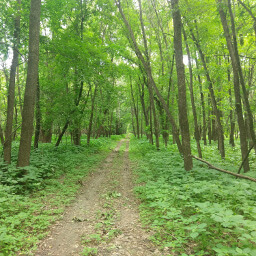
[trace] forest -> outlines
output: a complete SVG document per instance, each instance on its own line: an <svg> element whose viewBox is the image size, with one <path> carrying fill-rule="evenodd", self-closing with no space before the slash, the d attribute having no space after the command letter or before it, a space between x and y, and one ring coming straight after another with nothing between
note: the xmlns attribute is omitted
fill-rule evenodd
<svg viewBox="0 0 256 256"><path fill-rule="evenodd" d="M24 0L0 0L0 236L0 256L19 255L82 255L86 256L100 255L165 256L178 255L223 255L256 256L256 103L255 98L256 80L256 4L253 0Z"/></svg>

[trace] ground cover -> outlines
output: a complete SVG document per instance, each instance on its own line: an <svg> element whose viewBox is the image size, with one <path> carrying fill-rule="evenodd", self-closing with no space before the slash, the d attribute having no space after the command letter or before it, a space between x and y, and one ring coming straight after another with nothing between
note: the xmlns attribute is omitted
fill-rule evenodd
<svg viewBox="0 0 256 256"><path fill-rule="evenodd" d="M246 180L237 179L232 176L210 169L200 162L194 160L194 169L189 172L184 171L183 162L177 150L175 145L169 145L167 149L163 148L158 151L144 139L139 140L132 138L130 146L130 155L132 162L136 163L135 172L138 184L135 190L142 203L140 207L140 213L144 224L154 230L154 234L151 239L163 248L168 249L170 255L240 255L256 255L256 184ZM233 149L227 145L227 157L225 162L220 159L215 145L203 147L204 158L215 165L231 171L237 171L239 164L239 146ZM248 175L256 176L255 163ZM195 155L196 145L193 145Z"/></svg>
<svg viewBox="0 0 256 256"><path fill-rule="evenodd" d="M100 163L115 146L122 136L113 136L112 139L108 138L100 138L96 140L92 140L90 146L86 146L86 139L82 140L82 146L74 146L64 143L57 148L50 144L40 144L39 149L32 152L31 159L31 164L27 169L27 174L23 178L20 174L20 170L16 169L15 164L7 167L1 162L0 179L0 255L14 255L18 253L27 255L28 250L34 247L40 238L41 240L47 233L47 229L52 222L61 217L65 206L69 204L73 199L82 183L84 177ZM15 144L13 155L14 164L17 156L17 147Z"/></svg>

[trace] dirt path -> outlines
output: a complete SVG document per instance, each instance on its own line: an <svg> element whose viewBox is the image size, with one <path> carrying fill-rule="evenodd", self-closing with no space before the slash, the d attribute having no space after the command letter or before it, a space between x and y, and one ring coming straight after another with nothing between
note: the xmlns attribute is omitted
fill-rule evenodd
<svg viewBox="0 0 256 256"><path fill-rule="evenodd" d="M35 255L40 256L52 255L57 256L95 255L104 256L154 256L162 255L148 239L149 235L141 226L139 220L138 203L133 194L133 188L132 175L129 163L129 140L122 140L104 161L97 171L92 174L86 180L76 199L75 203L67 208L62 220L55 224L51 229L50 235L46 239L42 241Z"/></svg>

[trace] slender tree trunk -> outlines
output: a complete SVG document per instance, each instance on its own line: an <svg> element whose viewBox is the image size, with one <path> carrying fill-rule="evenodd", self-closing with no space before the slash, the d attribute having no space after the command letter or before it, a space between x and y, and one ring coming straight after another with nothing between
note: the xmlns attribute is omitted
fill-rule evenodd
<svg viewBox="0 0 256 256"><path fill-rule="evenodd" d="M207 145L206 130L207 132L206 117L205 105L204 94L202 88L202 84L200 75L198 75L199 88L200 92L200 97L202 110L203 118L203 137L204 145Z"/></svg>
<svg viewBox="0 0 256 256"><path fill-rule="evenodd" d="M195 37L193 32L192 29L190 29L191 35L194 42L197 47L203 66L208 83L209 93L210 91L211 100L214 112L216 117L217 127L218 137L219 143L219 147L220 153L222 158L225 158L225 152L224 141L223 128L221 122L220 114L218 109L212 81L209 73L205 58L204 54L201 49L201 47L198 41Z"/></svg>
<svg viewBox="0 0 256 256"><path fill-rule="evenodd" d="M248 149L246 137L246 129L244 120L243 115L241 99L239 81L239 69L237 61L235 54L235 50L233 44L232 46L232 42L229 30L225 12L222 8L222 2L223 1L219 0L219 12L224 32L225 35L228 48L230 54L233 71L234 88L236 105L236 109L237 117L240 133L240 139L241 147L242 159L245 159L247 154ZM250 170L248 159L248 157L243 166L245 172Z"/></svg>
<svg viewBox="0 0 256 256"><path fill-rule="evenodd" d="M229 89L229 94L230 108L231 106L230 113L230 129L229 144L233 147L235 147L234 137L235 127L235 123L233 111L232 94L231 89ZM228 81L230 84L231 79L230 70L229 67L227 71L228 75ZM229 59L228 60L229 62Z"/></svg>
<svg viewBox="0 0 256 256"><path fill-rule="evenodd" d="M132 123L133 133L136 138L137 136L136 131L134 123L134 110L132 106L131 107L131 111L132 119ZM117 135L117 132L116 133Z"/></svg>
<svg viewBox="0 0 256 256"><path fill-rule="evenodd" d="M87 145L91 144L90 143L91 132L92 132L93 119L95 104L95 100L97 92L97 86L98 86L96 83L94 93L92 97L91 113L90 115L89 126L87 136Z"/></svg>
<svg viewBox="0 0 256 256"><path fill-rule="evenodd" d="M153 130L153 124L152 109L152 105L150 100L149 105L149 115L150 129L150 134L151 138L150 142L153 146L154 144L154 138L153 133L154 135Z"/></svg>
<svg viewBox="0 0 256 256"><path fill-rule="evenodd" d="M2 122L1 119L1 114L0 117L0 137L1 143L4 147L4 136L1 123Z"/></svg>
<svg viewBox="0 0 256 256"><path fill-rule="evenodd" d="M186 90L185 75L185 71L183 62L182 41L182 25L180 12L179 7L179 0L172 0L171 3L173 11L173 15L174 37L174 46L175 54L176 66L178 85L178 100L179 116L179 120L182 138L182 144L184 160L184 164L185 170L190 171L193 167L193 163L191 155L190 135L189 130L189 126L187 114Z"/></svg>
<svg viewBox="0 0 256 256"><path fill-rule="evenodd" d="M183 154L183 150L180 141L177 126L175 120L167 106L167 105L163 97L157 87L155 83L154 79L152 75L151 68L148 62L146 62L139 48L137 43L133 32L130 25L127 20L123 12L121 5L120 0L116 0L116 4L119 9L119 11L126 26L129 32L129 38L131 39L136 55L143 65L149 81L149 85L152 86L155 92L167 114L169 120L172 126L173 135L174 135L180 154Z"/></svg>
<svg viewBox="0 0 256 256"><path fill-rule="evenodd" d="M212 136L211 121L212 121L211 116L211 108L210 110L211 106L211 99L209 93L208 95L208 119L207 123L208 127L208 137L209 143L211 146Z"/></svg>
<svg viewBox="0 0 256 256"><path fill-rule="evenodd" d="M194 120L195 138L196 139L198 154L199 158L202 158L202 153L200 143L200 136L198 124L196 109L194 96L193 85L193 72L191 62L190 52L185 31L183 28L183 31L184 37L188 58L188 62L190 78L189 88L190 90L190 96L192 108Z"/></svg>
<svg viewBox="0 0 256 256"><path fill-rule="evenodd" d="M231 3L230 0L228 0L228 6L230 15L231 25L231 29L233 37L233 62L236 62L236 64L239 76L239 83L241 84L245 106L248 115L249 127L251 138L254 146L255 154L256 152L256 137L254 129L254 125L253 116L250 105L247 90L245 84L243 72L241 65L238 49L236 36L236 32L234 19L233 14L231 7ZM222 0L219 0L220 3L222 3ZM229 47L232 47L232 41L231 44ZM229 53L230 51L232 49L229 49ZM231 42L231 37L230 40Z"/></svg>
<svg viewBox="0 0 256 256"><path fill-rule="evenodd" d="M41 116L40 99L40 90L39 77L37 83L37 84L36 107L36 122L35 133L34 144L34 148L38 148L39 138L40 134L41 122Z"/></svg>
<svg viewBox="0 0 256 256"><path fill-rule="evenodd" d="M142 81L141 85L141 87L139 83L139 90L140 98L141 102L142 110L144 116L146 127L146 135L149 140L149 141L152 145L152 137L151 133L149 133L147 129L149 128L149 120L148 115L146 109L144 95L144 84Z"/></svg>
<svg viewBox="0 0 256 256"><path fill-rule="evenodd" d="M69 121L66 121L66 122L60 134L59 135L59 136L55 145L56 147L59 146L60 142L61 142L62 138L66 131L68 127L69 123Z"/></svg>
<svg viewBox="0 0 256 256"><path fill-rule="evenodd" d="M131 97L133 105L134 112L136 121L136 133L138 138L140 138L139 122L139 117L138 108L136 106L134 95L133 90L131 77L130 76L130 81L131 93Z"/></svg>
<svg viewBox="0 0 256 256"><path fill-rule="evenodd" d="M24 103L22 117L22 122L21 135L17 166L20 167L28 166L30 157L31 143L33 131L34 109L36 92L36 88L38 76L39 49L40 20L41 0L31 0L30 16L29 23L29 49L28 64L26 86L25 90Z"/></svg>
<svg viewBox="0 0 256 256"><path fill-rule="evenodd" d="M156 113L156 109L155 107L153 91L150 85L149 87L148 85L149 93L150 104L153 116L154 124L155 137L156 141L156 147L158 151L160 146L159 143L159 126L157 117Z"/></svg>
<svg viewBox="0 0 256 256"><path fill-rule="evenodd" d="M9 164L11 163L11 158L12 138L12 134L13 118L15 99L15 88L16 68L17 70L19 56L18 49L20 42L20 7L21 3L20 0L15 1L17 2L18 11L14 21L14 40L13 53L13 57L11 67L10 75L8 92L7 109L7 117L5 133L4 154L4 161Z"/></svg>

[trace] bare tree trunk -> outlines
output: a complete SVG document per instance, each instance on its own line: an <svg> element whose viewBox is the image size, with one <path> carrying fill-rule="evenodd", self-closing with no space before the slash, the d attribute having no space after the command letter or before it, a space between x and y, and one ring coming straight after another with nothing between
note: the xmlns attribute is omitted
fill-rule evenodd
<svg viewBox="0 0 256 256"><path fill-rule="evenodd" d="M163 107L167 114L169 120L172 126L173 134L175 138L180 154L183 154L183 150L180 141L177 126L175 120L172 115L166 104L166 103L163 97L157 87L155 83L154 79L152 75L151 67L150 67L148 62L146 62L141 52L137 43L133 32L130 25L127 20L123 12L121 5L120 0L116 0L116 4L119 9L119 11L125 24L125 25L129 32L129 38L131 39L136 55L143 65L149 81L149 85L152 86Z"/></svg>
<svg viewBox="0 0 256 256"><path fill-rule="evenodd" d="M235 54L235 50L233 44L232 46L232 42L229 30L225 12L222 8L222 0L219 0L219 12L224 32L225 35L228 48L230 54L233 71L234 88L236 105L236 109L237 117L240 133L240 139L241 147L242 159L245 159L248 149L246 137L246 129L244 120L243 115L241 99L239 81L239 69L237 61ZM249 164L248 157L243 166L245 172L250 170Z"/></svg>
<svg viewBox="0 0 256 256"><path fill-rule="evenodd" d="M136 107L134 95L133 90L132 84L132 80L130 76L130 83L131 93L131 97L133 105L134 112L136 121L136 130L137 138L140 138L139 121L139 117L138 108Z"/></svg>
<svg viewBox="0 0 256 256"><path fill-rule="evenodd" d="M206 130L207 132L206 116L205 105L204 94L202 88L202 84L200 75L198 73L198 78L200 93L200 97L202 110L203 118L203 134L202 138L203 136L204 145L207 145ZM197 60L196 58L196 66L198 70L198 65Z"/></svg>
<svg viewBox="0 0 256 256"><path fill-rule="evenodd" d="M208 123L207 121L208 129L208 136L209 144L211 145L212 138L212 134L211 121L211 112L210 108L211 104L211 99L209 93L208 96Z"/></svg>
<svg viewBox="0 0 256 256"><path fill-rule="evenodd" d="M150 104L153 115L154 124L154 128L156 141L156 147L158 151L160 146L159 141L159 126L157 117L156 113L156 109L155 107L153 91L151 86L148 86L149 94Z"/></svg>
<svg viewBox="0 0 256 256"><path fill-rule="evenodd" d="M233 111L232 100L232 93L230 88L229 91L229 96L230 96L229 98L231 110L230 111L230 129L229 144L233 147L235 147L234 137L235 127L235 123ZM230 70L229 67L227 71L228 73L228 82L232 81L231 80ZM228 60L229 62L229 59Z"/></svg>
<svg viewBox="0 0 256 256"><path fill-rule="evenodd" d="M146 109L144 97L144 83L142 82L140 87L140 84L138 84L139 88L139 91L141 103L142 108L146 126L146 128L147 130L149 126L149 120ZM146 135L152 145L152 137L151 133L150 133L146 130Z"/></svg>
<svg viewBox="0 0 256 256"><path fill-rule="evenodd" d="M190 90L190 94L192 109L193 113L194 121L195 137L197 145L198 155L201 159L202 157L202 153L200 143L200 136L198 124L196 109L194 96L193 85L193 72L191 62L190 52L185 31L183 28L184 42L185 40L186 49L188 57L188 62L190 78L189 88Z"/></svg>
<svg viewBox="0 0 256 256"><path fill-rule="evenodd" d="M36 122L35 133L34 144L34 148L38 148L39 138L40 134L41 122L41 116L40 99L40 90L39 77L37 82L36 103Z"/></svg>
<svg viewBox="0 0 256 256"><path fill-rule="evenodd" d="M186 90L185 75L185 71L183 62L182 41L182 25L180 12L179 7L179 0L172 0L171 3L173 11L173 15L174 37L174 44L175 54L176 66L178 85L178 97L179 119L180 127L182 138L182 144L184 160L184 164L185 170L190 171L193 167L193 163L191 155L190 135L189 130L189 126L187 114Z"/></svg>
<svg viewBox="0 0 256 256"><path fill-rule="evenodd" d="M17 166L20 167L28 166L30 157L31 143L33 131L34 109L36 92L36 88L38 76L39 49L40 20L41 0L31 0L30 16L29 27L29 50L28 65L26 86L25 90L24 103L22 117L22 122L21 135Z"/></svg>
<svg viewBox="0 0 256 256"><path fill-rule="evenodd" d="M234 19L231 7L231 3L230 0L228 0L228 6L230 15L231 25L231 29L233 37L233 52L234 50L233 57L233 62L236 62L238 74L239 74L239 83L241 84L243 95L244 102L246 110L248 115L249 127L251 138L254 146L255 154L256 152L256 137L254 129L254 124L253 117L249 101L249 99L244 79L243 72L238 51L236 35L236 32ZM223 0L219 0L220 4ZM232 42L231 45L232 47Z"/></svg>
<svg viewBox="0 0 256 256"><path fill-rule="evenodd" d="M20 42L20 7L21 3L20 0L17 0L17 15L15 18L14 23L14 40L13 53L13 57L11 67L9 85L8 91L7 110L7 117L5 133L4 154L4 161L9 164L11 163L11 158L12 138L12 134L13 118L15 99L15 88L16 68L17 70L19 56L18 49Z"/></svg>
<svg viewBox="0 0 256 256"><path fill-rule="evenodd" d="M225 152L224 141L223 128L221 123L220 114L218 109L212 82L207 66L204 54L201 49L201 47L192 30L193 29L190 29L191 35L194 42L198 49L199 53L203 66L208 83L209 93L210 91L211 100L215 116L216 116L217 128L219 144L219 148L220 152L222 158L225 158Z"/></svg>
<svg viewBox="0 0 256 256"><path fill-rule="evenodd" d="M1 144L4 145L4 136L1 123L1 115L0 118L0 136Z"/></svg>
<svg viewBox="0 0 256 256"><path fill-rule="evenodd" d="M97 86L98 86L96 83L94 93L92 97L91 113L90 115L89 126L87 136L87 145L91 144L90 143L91 132L92 132L93 119L95 104L95 100L97 92Z"/></svg>

